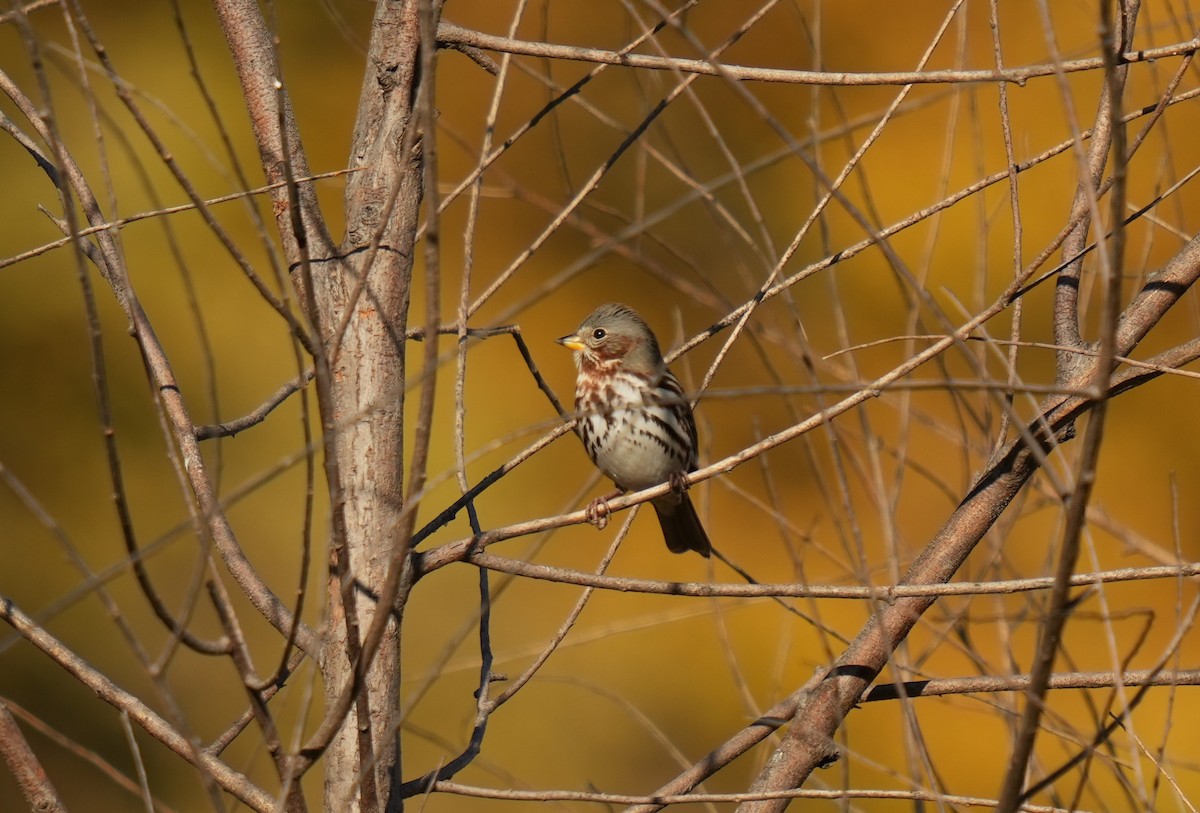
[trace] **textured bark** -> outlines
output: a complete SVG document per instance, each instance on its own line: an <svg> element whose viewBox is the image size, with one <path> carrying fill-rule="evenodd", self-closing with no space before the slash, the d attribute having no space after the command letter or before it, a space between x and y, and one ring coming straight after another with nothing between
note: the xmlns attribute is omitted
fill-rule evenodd
<svg viewBox="0 0 1200 813"><path fill-rule="evenodd" d="M355 680L356 662L367 665L360 695L326 754L326 810L399 810L402 804L391 792L400 785L398 725L400 656L398 621L390 621L375 653L362 651L363 638L377 609L374 598L379 595L397 546L409 541L397 538L403 504L404 337L409 303L413 254L421 197L421 176L414 104L419 52L417 0L377 4L349 166L363 170L350 176L345 194L347 235L339 253L343 260L339 273L314 278L314 296L329 361L329 399L325 430L335 437L334 535L329 584L330 615L321 663L328 707L333 707L345 686Z"/></svg>
<svg viewBox="0 0 1200 813"><path fill-rule="evenodd" d="M414 114L420 51L418 0L381 0L377 3L352 144L345 202L347 233L340 247L332 245L311 184L293 183L310 172L267 27L254 0L214 0L238 71L268 181L288 183L272 192L275 218L296 290L316 338L314 368L323 429L324 468L331 505L328 606L320 657L328 717L299 760L298 771L325 757L325 809L340 811L401 809L391 790L398 785L399 626L402 598L386 609L392 617L376 643L367 638L390 563L401 561L408 539L399 539L403 506L404 337L421 194L421 143Z"/></svg>
<svg viewBox="0 0 1200 813"><path fill-rule="evenodd" d="M53 785L4 702L0 698L0 754L32 810L42 813L66 813L64 807Z"/></svg>
<svg viewBox="0 0 1200 813"><path fill-rule="evenodd" d="M829 671L818 675L794 695L795 705L788 708L792 724L750 790L759 792L798 788L813 770L838 757L831 737L886 664L891 654L934 601L932 597L903 598L880 607ZM1041 417L1027 428L1029 437L1016 440L988 470L910 567L902 584L941 584L953 577L979 541L1056 446L1072 436L1076 420L1095 406L1096 400L1082 396L1057 396L1044 403ZM1115 331L1115 355L1127 356L1200 277L1200 236L1196 236L1146 283L1121 316ZM1091 363L1067 386L1081 390L1094 383L1098 373L1108 374L1106 359L1092 356ZM747 813L780 813L789 805L787 798L742 803L738 809ZM1109 379L1113 397L1131 385L1119 375ZM1186 345L1176 349L1184 360L1196 349ZM1173 363L1168 354L1150 361Z"/></svg>

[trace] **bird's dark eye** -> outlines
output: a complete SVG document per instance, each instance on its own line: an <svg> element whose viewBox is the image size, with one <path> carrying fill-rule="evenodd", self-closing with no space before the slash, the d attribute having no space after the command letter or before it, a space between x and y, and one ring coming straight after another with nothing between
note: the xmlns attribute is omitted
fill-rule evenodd
<svg viewBox="0 0 1200 813"><path fill-rule="evenodd" d="M606 331L602 328L596 328L591 335L593 339L598 341L604 339L606 335Z"/></svg>

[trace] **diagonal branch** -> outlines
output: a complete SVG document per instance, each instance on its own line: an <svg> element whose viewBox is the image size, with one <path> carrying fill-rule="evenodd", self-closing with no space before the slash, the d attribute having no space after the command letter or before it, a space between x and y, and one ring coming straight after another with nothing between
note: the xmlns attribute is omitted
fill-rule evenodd
<svg viewBox="0 0 1200 813"><path fill-rule="evenodd" d="M274 798L251 782L246 776L230 768L227 764L195 746L192 742L134 695L122 689L87 663L23 612L8 598L0 596L0 618L104 701L123 712L161 743L212 778L219 786L252 809L266 813L276 810Z"/></svg>
<svg viewBox="0 0 1200 813"><path fill-rule="evenodd" d="M1126 230L1120 225L1124 214L1126 166L1125 133L1118 121L1126 74L1126 68L1108 63L1097 129L1103 134L1092 141L1092 183L1099 184L1107 157L1094 149L1111 145L1114 161L1113 184L1110 201L1115 225L1113 234L1104 247L1101 264L1107 276L1098 356L1092 361L1089 375L1100 394L1091 412L1083 442L1074 487L1069 498L1054 585L1040 632L1023 711L999 799L999 813L1014 813L1023 799L1022 790L1042 717L1043 703L1066 623L1074 607L1069 582L1074 571L1086 522L1086 508L1093 489L1111 392L1105 385L1114 366L1113 358L1119 314ZM1118 11L1114 21L1110 2L1102 2L1100 9L1105 51L1110 61L1114 58L1113 27L1120 27L1127 42L1131 37L1139 0L1131 0ZM1056 334L1078 344L1077 298L1067 308L1073 312L1075 329L1059 332L1059 302L1056 298ZM1078 356L1059 355L1059 377L1078 363ZM1078 295L1078 273L1082 263L1076 263L1063 273L1076 272L1075 285L1066 287ZM1070 242L1076 247L1087 235L1071 234Z"/></svg>
<svg viewBox="0 0 1200 813"><path fill-rule="evenodd" d="M16 781L31 808L42 813L66 813L64 807L53 784L10 713L4 700L0 697L0 754Z"/></svg>
<svg viewBox="0 0 1200 813"><path fill-rule="evenodd" d="M195 435L188 408L166 352L128 279L123 253L112 230L96 231L94 243L81 241L80 245L104 278L129 321L144 363L147 377L167 421L206 532L210 535L231 573L259 612L280 631L286 632L299 622L260 577L242 549L222 508ZM100 204L82 170L64 144L58 140L33 103L4 72L0 70L0 90L10 98L34 128L43 142L56 146L57 170L64 183L76 197L89 223L96 226L106 223ZM297 643L310 654L316 654L318 637L308 626L300 624Z"/></svg>
<svg viewBox="0 0 1200 813"><path fill-rule="evenodd" d="M891 654L934 601L934 597L906 597L880 607L832 666L765 713L760 721L735 735L696 765L659 789L660 794L673 794L692 789L719 768L766 737L777 725L780 718L792 720L787 734L751 789L757 792L798 787L814 769L838 758L832 736L887 662ZM1072 434L1075 421L1095 403L1087 397L1073 395L1048 398L1039 417L1026 428L1034 443L1018 438L982 474L979 481L910 567L901 583L908 585L944 584L952 578L977 544L1057 444ZM1200 275L1200 235L1148 280L1121 319L1114 353L1126 356L1146 331L1133 329L1131 323L1146 326L1157 322ZM1111 378L1112 395L1118 395L1134 383L1161 375L1160 370L1137 368ZM1200 350L1199 340L1174 349L1150 360L1164 366L1194 360ZM1094 360L1091 367L1067 386L1088 387L1099 360ZM748 803L746 810L783 809L774 803ZM632 807L640 813L661 808L661 804Z"/></svg>
<svg viewBox="0 0 1200 813"><path fill-rule="evenodd" d="M262 166L268 181L279 233L289 262L296 263L300 253L297 237L291 229L290 216L293 199L289 193L286 167L291 167L293 177L307 177L311 174L289 95L280 85L282 76L271 42L271 36L264 23L257 3L252 0L214 0L214 5L236 68L259 151ZM308 183L294 186L294 201L304 228L299 238L305 243L310 254L325 257L334 255L333 243L327 232L314 187Z"/></svg>

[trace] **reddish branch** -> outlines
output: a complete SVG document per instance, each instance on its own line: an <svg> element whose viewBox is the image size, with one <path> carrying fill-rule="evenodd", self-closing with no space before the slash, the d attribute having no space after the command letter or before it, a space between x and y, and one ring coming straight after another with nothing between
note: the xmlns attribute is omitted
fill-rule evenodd
<svg viewBox="0 0 1200 813"><path fill-rule="evenodd" d="M751 789L757 791L797 788L813 770L838 756L831 737L923 613L932 605L934 598L904 598L880 607L857 637L827 672L821 673L781 705L792 722L783 741ZM1015 440L990 468L912 565L903 580L904 584L942 584L955 574L982 537L1059 442L1068 438L1077 419L1093 407L1096 400L1075 396L1048 399L1039 418L1026 428L1035 441ZM1121 317L1115 333L1114 353L1126 356L1192 285L1200 272L1200 236L1190 241L1165 267L1151 276ZM729 742L708 759L663 788L661 792L678 792L699 782L728 747ZM1113 377L1110 396L1158 374L1154 371L1134 370ZM1096 358L1067 383L1071 388L1091 385L1104 360ZM1197 348L1194 343L1154 358L1155 363L1194 360ZM746 811L782 810L777 803L747 803ZM750 728L736 739L760 739L769 732Z"/></svg>
<svg viewBox="0 0 1200 813"><path fill-rule="evenodd" d="M197 748L193 742L135 696L121 688L73 652L61 641L51 635L7 598L0 596L0 617L35 647L51 658L82 684L111 706L128 714L130 719L157 740L208 776L223 789L252 809L265 813L277 809L274 798L224 762Z"/></svg>
<svg viewBox="0 0 1200 813"><path fill-rule="evenodd" d="M0 698L0 754L32 810L42 813L63 813L65 809L53 785L4 702Z"/></svg>
<svg viewBox="0 0 1200 813"><path fill-rule="evenodd" d="M192 492L203 531L210 537L231 573L250 601L275 628L287 634L297 624L297 643L309 653L317 652L317 637L312 630L296 621L291 612L263 581L243 551L223 510L199 447L186 401L179 387L169 358L129 281L123 252L113 232L107 228L95 232L94 243L81 242L80 246L105 280L128 319L142 357L149 383L170 429L187 482ZM50 167L51 179L58 183L64 195L74 195L89 224L94 227L107 223L98 199L80 167L32 102L7 75L0 71L0 90L11 99L45 143L53 145L53 156L44 158L43 166ZM69 208L74 205L69 199L63 203Z"/></svg>

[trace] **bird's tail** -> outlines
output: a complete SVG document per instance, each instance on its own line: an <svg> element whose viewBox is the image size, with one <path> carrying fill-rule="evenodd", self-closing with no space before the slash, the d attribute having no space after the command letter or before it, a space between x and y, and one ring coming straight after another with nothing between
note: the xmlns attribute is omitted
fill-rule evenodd
<svg viewBox="0 0 1200 813"><path fill-rule="evenodd" d="M662 506L654 502L654 507L659 520L667 547L674 553L684 553L691 549L707 558L711 552L710 542L688 495L683 493L680 503Z"/></svg>

